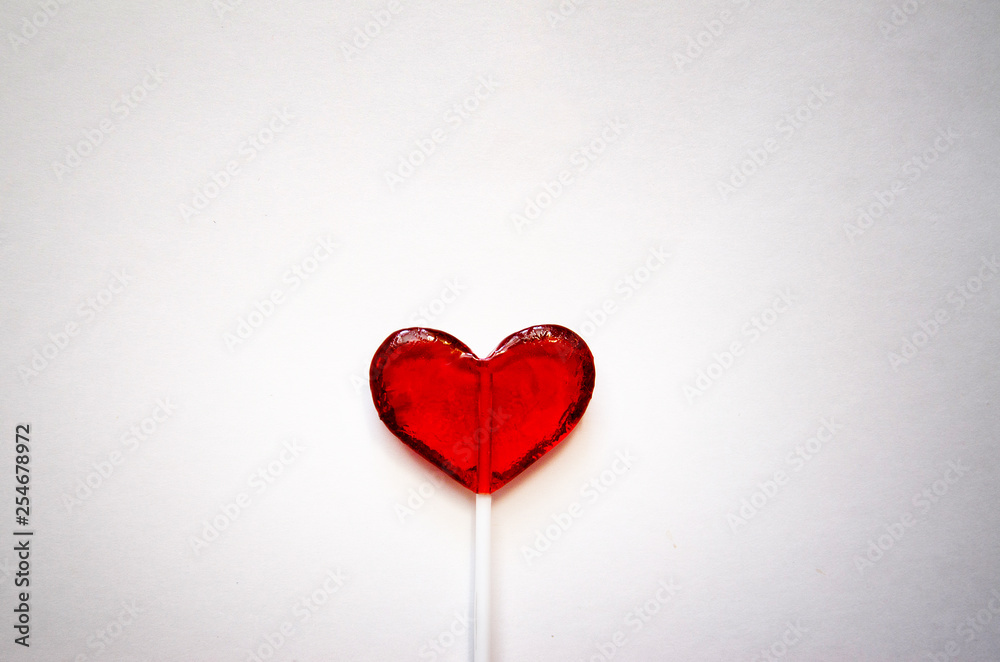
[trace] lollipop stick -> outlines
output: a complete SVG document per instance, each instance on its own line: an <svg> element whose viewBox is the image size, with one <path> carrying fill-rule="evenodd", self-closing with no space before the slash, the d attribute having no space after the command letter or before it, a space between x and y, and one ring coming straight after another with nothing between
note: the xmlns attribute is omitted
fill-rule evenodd
<svg viewBox="0 0 1000 662"><path fill-rule="evenodd" d="M474 662L489 662L490 642L490 547L491 533L490 529L491 503L491 495L476 493L475 538L475 571Z"/></svg>

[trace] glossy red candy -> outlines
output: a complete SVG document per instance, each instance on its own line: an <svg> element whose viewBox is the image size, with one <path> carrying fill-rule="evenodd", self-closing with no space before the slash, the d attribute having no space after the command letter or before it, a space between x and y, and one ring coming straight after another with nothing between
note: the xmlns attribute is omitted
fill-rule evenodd
<svg viewBox="0 0 1000 662"><path fill-rule="evenodd" d="M407 328L391 334L377 350L370 366L370 383L375 406L383 423L401 440L461 484L478 493L489 494L500 488L561 441L580 420L591 398L595 379L593 356L583 339L565 327L539 324L510 335L486 359L479 359L465 344L447 333L427 328Z"/></svg>

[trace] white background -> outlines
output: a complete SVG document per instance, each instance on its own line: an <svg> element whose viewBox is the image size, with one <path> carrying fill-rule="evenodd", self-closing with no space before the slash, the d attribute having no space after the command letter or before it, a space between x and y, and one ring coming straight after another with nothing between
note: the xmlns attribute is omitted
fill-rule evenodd
<svg viewBox="0 0 1000 662"><path fill-rule="evenodd" d="M231 10L211 3L50 3L15 0L0 11L0 307L0 522L0 658L15 660L246 660L289 621L293 628L271 660L470 660L473 495L454 484L424 485L436 471L383 429L366 388L367 364L384 337L420 316L486 355L504 336L535 323L562 323L585 336L597 360L596 390L587 415L568 440L494 497L494 659L598 661L620 630L614 660L752 660L761 653L799 660L927 660L953 650L961 660L1000 659L1000 601L998 414L1000 281L983 263L1000 253L997 119L1000 4L986 2L832 3L563 3L406 3L341 6L248 0ZM14 427L31 424L31 648L13 645ZM191 540L243 492L250 504L198 554ZM438 130L443 139L400 185L386 176ZM283 299L241 343L225 342L274 289ZM139 444L128 433L156 410L158 398L177 407ZM804 462L789 459L827 419L837 430ZM122 269L130 283L97 313L89 305ZM317 591L327 602L304 623L294 606ZM576 501L582 512L565 531L545 530ZM329 237L339 246L327 260L311 261L318 240ZM526 225L514 221L531 199L547 207ZM248 479L270 465L277 476L261 493ZM580 491L601 473L608 486L595 501ZM231 160L239 173L221 190L210 185ZM573 179L551 198L543 188L566 170ZM671 256L653 273L644 271L651 249ZM325 574L340 570L344 586L324 595ZM616 120L626 128L604 145L602 127ZM613 474L617 452L634 457L629 471ZM439 300L449 281L462 291L451 303ZM303 449L273 465L292 439ZM860 207L881 213L861 228ZM296 287L293 269L314 268ZM771 308L783 291L794 303Z"/></svg>

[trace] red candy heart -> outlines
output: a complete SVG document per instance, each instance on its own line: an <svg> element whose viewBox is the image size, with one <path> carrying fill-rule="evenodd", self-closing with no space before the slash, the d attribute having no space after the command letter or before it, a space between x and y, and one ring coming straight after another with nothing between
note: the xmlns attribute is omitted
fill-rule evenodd
<svg viewBox="0 0 1000 662"><path fill-rule="evenodd" d="M553 324L526 328L505 338L491 355L481 360L463 343L445 332L423 328L407 328L391 334L376 351L370 367L371 393L380 418L393 433L415 451L463 485L477 493L490 494L507 483L561 441L580 420L592 396L595 378L594 359L584 340L568 329Z"/></svg>

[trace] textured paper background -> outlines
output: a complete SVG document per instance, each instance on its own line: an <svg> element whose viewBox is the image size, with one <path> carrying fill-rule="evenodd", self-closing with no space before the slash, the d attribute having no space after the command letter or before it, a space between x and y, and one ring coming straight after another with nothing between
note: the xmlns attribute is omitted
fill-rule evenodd
<svg viewBox="0 0 1000 662"><path fill-rule="evenodd" d="M585 335L597 359L597 386L589 412L567 442L495 496L494 504L494 654L496 660L757 660L903 660L1000 658L1000 467L997 462L1000 277L989 264L1000 252L997 119L1000 6L996 2L736 3L364 3L66 3L16 0L0 10L0 175L0 432L1 658L43 661L246 660L418 660L469 660L473 495L437 480L431 468L390 436L375 416L365 380L370 356L389 332L417 323L445 329L485 355L507 334L536 323L561 323ZM32 428L31 648L13 644L13 440L18 422ZM225 529L204 548L191 543L218 517ZM563 531L558 523L574 502L582 513ZM303 599L325 601L303 621Z"/></svg>

